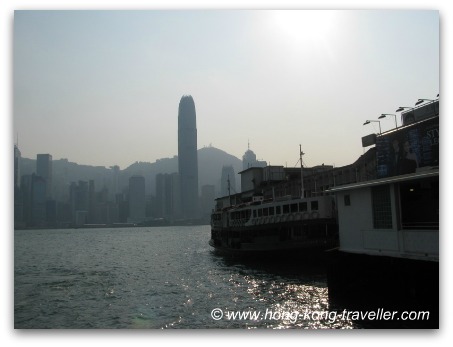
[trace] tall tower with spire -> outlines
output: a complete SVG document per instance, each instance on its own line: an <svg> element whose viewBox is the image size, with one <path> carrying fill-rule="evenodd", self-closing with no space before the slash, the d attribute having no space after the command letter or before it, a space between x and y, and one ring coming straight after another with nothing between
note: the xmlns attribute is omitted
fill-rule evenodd
<svg viewBox="0 0 453 347"><path fill-rule="evenodd" d="M197 139L196 116L195 105L192 96L188 96L184 95L181 99L179 104L178 121L178 165L180 181L181 203L181 211L183 219L191 219L199 217L198 177Z"/></svg>

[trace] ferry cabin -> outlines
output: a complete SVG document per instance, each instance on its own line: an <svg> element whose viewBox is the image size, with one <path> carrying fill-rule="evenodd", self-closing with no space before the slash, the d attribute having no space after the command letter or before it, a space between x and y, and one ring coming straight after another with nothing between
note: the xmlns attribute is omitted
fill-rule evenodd
<svg viewBox="0 0 453 347"><path fill-rule="evenodd" d="M322 196L320 197L288 200L269 203L264 202L261 197L250 203L233 206L217 211L213 213L212 222L213 228L224 228L233 227L238 228L259 225L266 225L285 222L307 220L330 219L334 218L334 207L332 197L328 196Z"/></svg>
<svg viewBox="0 0 453 347"><path fill-rule="evenodd" d="M294 248L320 246L324 246L328 243L332 246L336 246L337 234L337 227L335 215L335 207L332 196L320 196L310 198L281 200L277 201L263 201L262 197L256 197L250 202L219 209L212 214L212 233L211 237L213 246L235 248L244 250L251 249L265 249Z"/></svg>

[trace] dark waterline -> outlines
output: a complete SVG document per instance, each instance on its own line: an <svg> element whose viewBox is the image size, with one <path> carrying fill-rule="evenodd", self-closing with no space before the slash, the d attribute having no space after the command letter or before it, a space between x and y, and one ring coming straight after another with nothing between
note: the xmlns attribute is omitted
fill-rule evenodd
<svg viewBox="0 0 453 347"><path fill-rule="evenodd" d="M14 236L14 328L127 328L159 329L164 328L192 328L196 329L215 328L361 328L355 322L348 320L332 320L327 317L318 319L307 319L301 314L308 311L327 312L335 308L329 303L327 283L324 269L313 264L307 266L299 262L282 263L279 259L250 261L232 260L215 254L208 244L210 233L209 225L178 227L42 230L16 230ZM232 312L261 312L259 319L227 319L227 313ZM211 315L214 309L220 309L224 315L218 321ZM301 312L299 317L288 315Z"/></svg>

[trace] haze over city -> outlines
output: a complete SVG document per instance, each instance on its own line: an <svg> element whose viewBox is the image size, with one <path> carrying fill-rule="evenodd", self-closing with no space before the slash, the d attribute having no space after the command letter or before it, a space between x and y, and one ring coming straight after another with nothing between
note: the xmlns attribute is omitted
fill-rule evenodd
<svg viewBox="0 0 453 347"><path fill-rule="evenodd" d="M394 111L401 106L413 106L418 98L435 99L439 91L439 12L430 10L298 11L199 10L97 11L42 11L16 11L14 16L13 83L13 130L23 157L35 158L38 153L51 153L54 159L64 158L82 164L107 166L118 165L123 169L136 161L150 162L177 154L177 116L180 97L187 94L193 96L197 114L198 148L212 145L240 158L249 146L262 159L273 165L295 166L299 157L299 143L305 153L304 162L308 167L324 163L337 166L351 164L362 154L361 137L380 130L378 123L363 125L366 120L377 120L382 113L396 114L400 126L399 114ZM382 132L395 126L393 116L380 122Z"/></svg>
<svg viewBox="0 0 453 347"><path fill-rule="evenodd" d="M41 244L35 242L43 233L26 230L21 234L14 231L13 162L12 145L17 142L23 158L36 159L37 154L49 153L55 162L62 158L80 164L110 167L117 164L121 169L152 166L134 162L153 162L178 155L178 105L183 95L192 95L196 107L198 148L210 153L212 146L240 158L249 147L262 160L272 165L299 166L299 144L305 153L304 164L309 167L324 163L338 167L352 163L371 147L362 148L361 137L380 131L377 121L381 114L395 114L399 127L401 122L399 106L413 107L419 98L434 100L440 95L442 157L449 145L449 101L448 94L451 17L447 1L393 1L336 3L320 1L310 3L297 1L263 2L188 3L181 1L83 1L78 2L7 0L2 2L4 101L3 149L6 165L3 191L11 192L2 207L5 282L9 283L3 306L15 308L28 300L22 308L33 315L35 306L55 313L55 322L73 325L81 320L72 318L79 314L97 324L104 322L97 314L110 314L121 321L130 317L123 311L112 310L112 302L129 305L140 314L131 327L145 328L143 314L158 312L154 317L166 318L179 308L177 324L196 321L203 329L205 320L215 326L209 314L212 308L237 306L270 308L270 302L306 305L308 296L320 308L331 304L314 294L327 294L328 290L315 292L312 279L309 285L291 282L264 271L237 269L228 262L200 261L202 249L209 247L203 231L185 234L182 243L185 250L197 237L202 240L193 247L195 252L178 252L179 248L149 241L151 233L147 230L140 241L135 230L118 242L116 238L94 242L91 233L86 244L62 241L57 247L53 235ZM442 163L439 218L445 231L449 229L446 197L451 187L448 178L449 158L445 154ZM140 294L151 291L154 278L164 279L153 298L165 298L167 304L149 304ZM440 297L443 308L452 306L446 287L450 284L443 265ZM449 232L441 232L442 264L450 263ZM46 266L70 281L71 286L54 285L48 272L37 272ZM424 345L433 335L405 335L412 345ZM382 132L393 129L396 121L391 116L379 120ZM32 278L38 295L17 296L15 288L30 289ZM107 278L105 271L94 271L95 258L103 269L125 270ZM19 344L24 336L6 329L2 335ZM167 284L174 280L179 285L182 301L174 300L175 289ZM441 329L434 337L448 341L452 330ZM88 263L71 267L66 253ZM443 309L440 317L445 327L452 321L447 309ZM65 333L51 338L60 346L69 342ZM76 307L73 290L80 288L82 306ZM17 259L24 255L30 270L26 274ZM87 292L99 295L92 305L86 306ZM249 303L242 298L256 294L262 300ZM104 336L112 346L123 342L119 338ZM79 236L80 230L69 230L61 235ZM254 337L256 343L265 345L271 339ZM136 264L118 263L118 259L136 260ZM10 328L15 317L3 315ZM46 287L52 301L43 300ZM129 278L135 287L123 287ZM382 338L394 342L394 333ZM214 334L210 345L220 343ZM314 336L309 342L319 343L319 336ZM306 286L309 296L299 295ZM213 287L214 296L204 296ZM64 312L62 298L68 303ZM37 324L34 316L27 322ZM194 290L188 300L188 288ZM148 344L150 335L142 336ZM42 321L50 317L40 314ZM153 342L161 336L153 334ZM97 251L104 245L106 252ZM87 255L87 249L97 250Z"/></svg>

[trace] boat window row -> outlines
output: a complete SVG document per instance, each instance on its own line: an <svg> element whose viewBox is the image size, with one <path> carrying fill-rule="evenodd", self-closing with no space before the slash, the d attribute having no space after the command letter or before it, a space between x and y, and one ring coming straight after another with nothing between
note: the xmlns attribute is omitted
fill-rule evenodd
<svg viewBox="0 0 453 347"><path fill-rule="evenodd" d="M260 208L253 211L253 218L259 217L263 217L277 215L292 213L303 212L308 212L308 202L300 202L298 203L286 204L277 206L273 206L265 208ZM310 211L318 211L319 205L317 200L310 201Z"/></svg>
<svg viewBox="0 0 453 347"><path fill-rule="evenodd" d="M221 219L221 214L217 213L216 213L212 215L212 220L215 221L220 221Z"/></svg>
<svg viewBox="0 0 453 347"><path fill-rule="evenodd" d="M236 211L231 212L231 216L229 217L233 220L244 219L249 219L251 215L251 210L249 209L246 210Z"/></svg>

